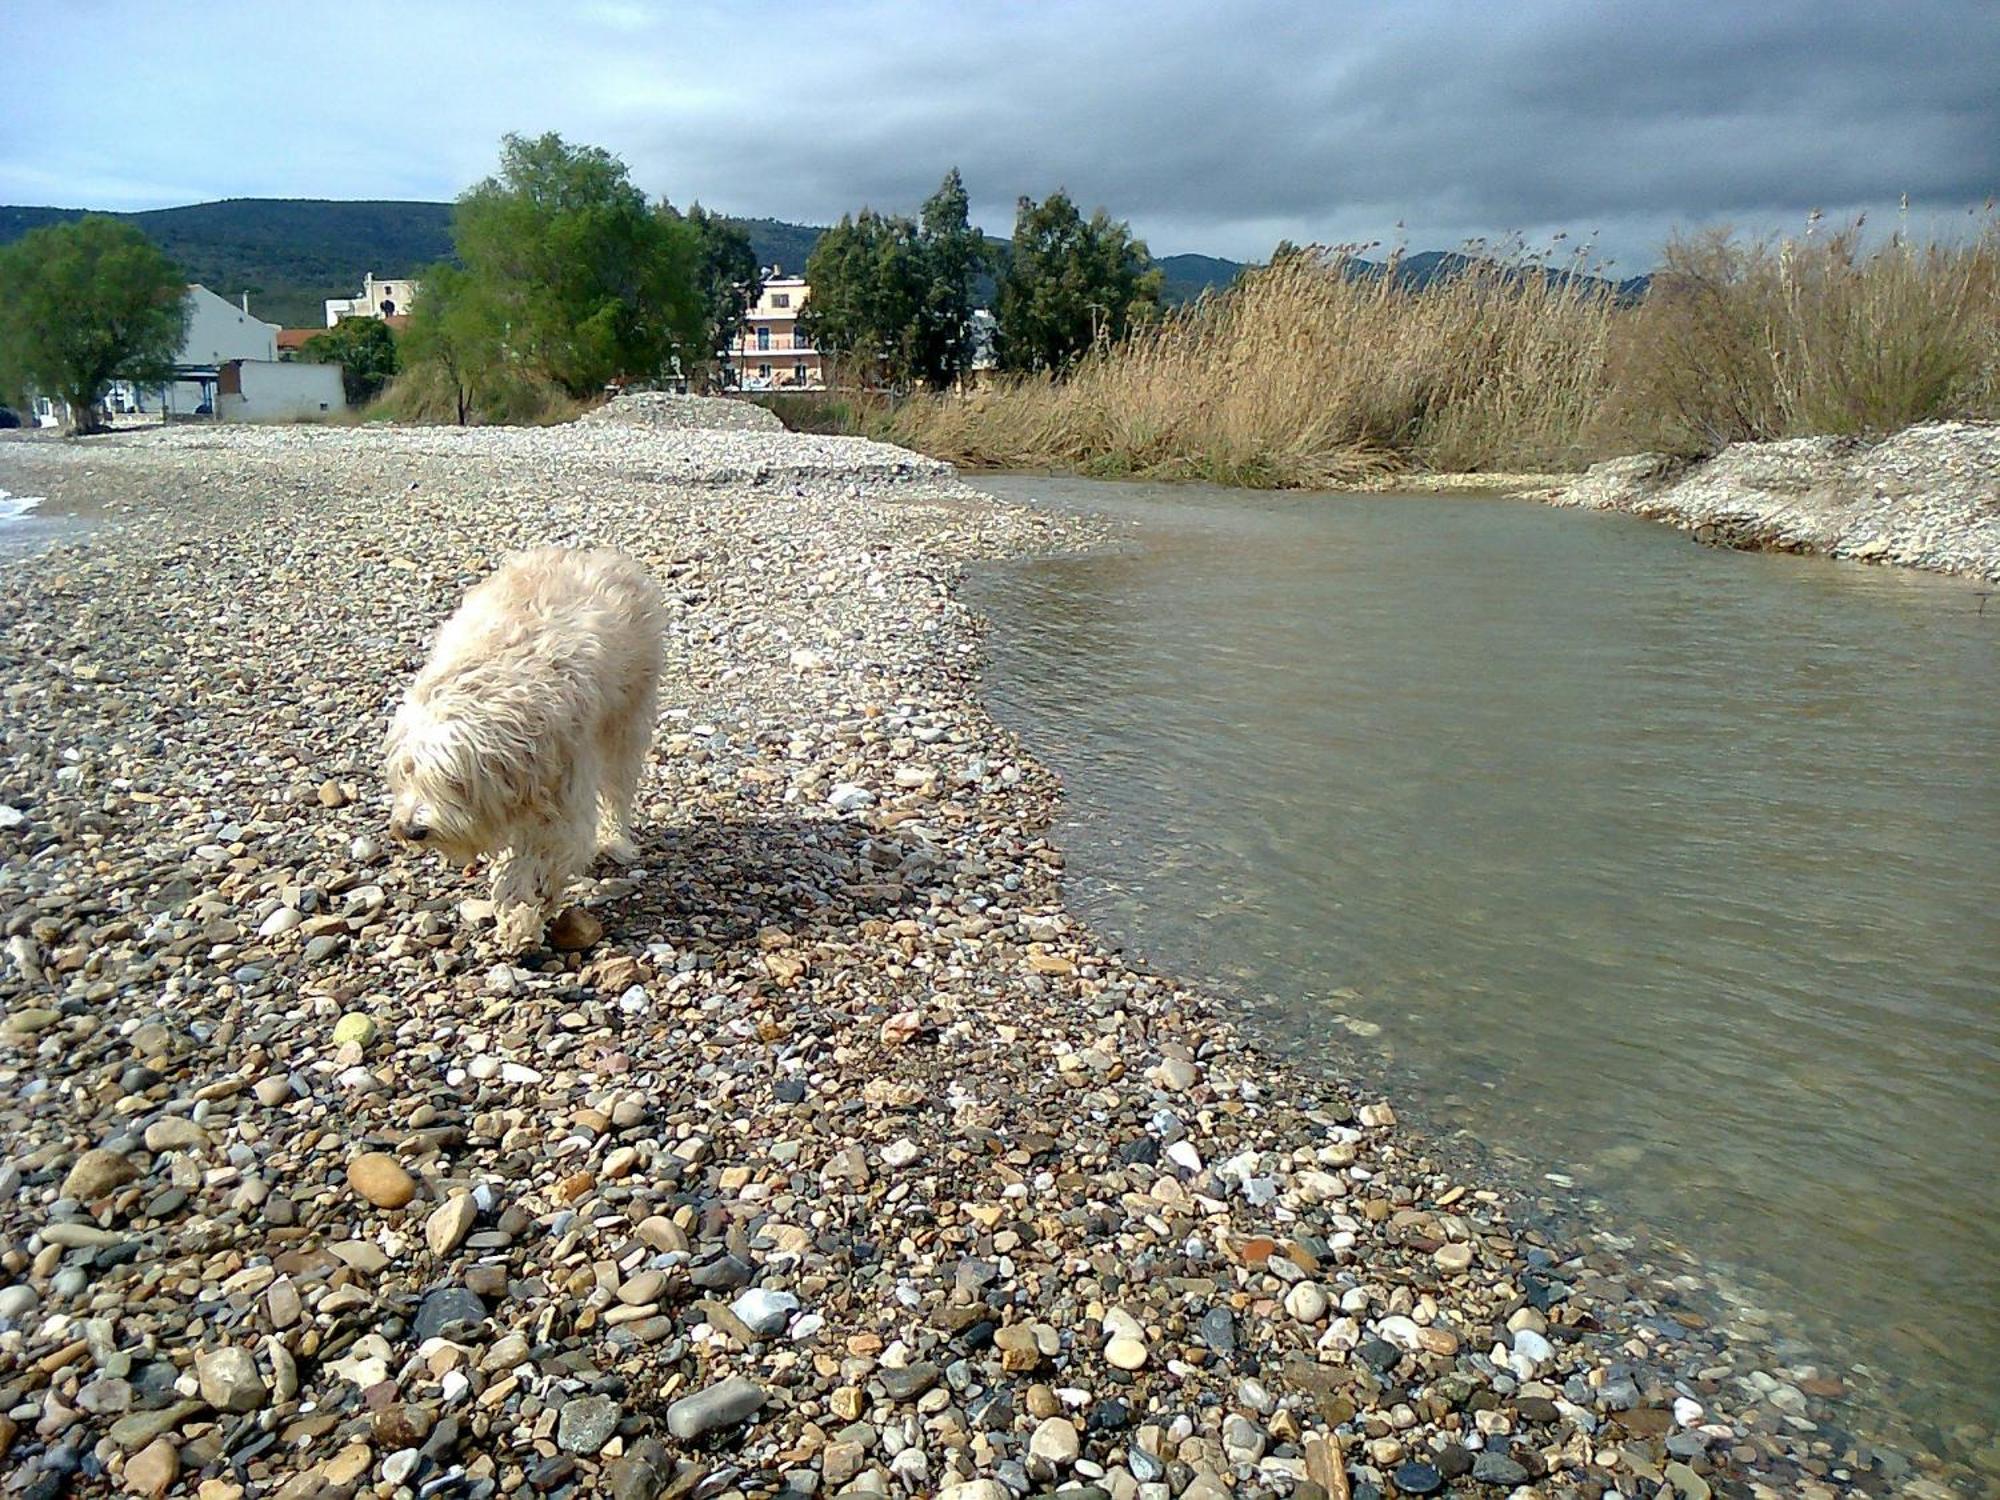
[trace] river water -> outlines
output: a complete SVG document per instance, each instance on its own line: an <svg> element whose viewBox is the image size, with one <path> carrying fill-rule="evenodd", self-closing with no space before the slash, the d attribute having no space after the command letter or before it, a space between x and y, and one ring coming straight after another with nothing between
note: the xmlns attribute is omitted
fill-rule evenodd
<svg viewBox="0 0 2000 1500"><path fill-rule="evenodd" d="M1945 1451L1981 1446L2000 1397L2000 792L2000 608L1963 581L1805 558L1712 551L1654 523L1501 499L1289 495L999 476L983 488L1111 516L1127 538L1103 551L987 567L967 581L967 600L992 620L988 685L995 711L1062 775L1072 900L1102 929L1151 962L1242 995L1298 1050L1386 1091L1435 1130L1472 1140L1527 1182L1672 1236L1839 1361L1866 1398Z"/></svg>

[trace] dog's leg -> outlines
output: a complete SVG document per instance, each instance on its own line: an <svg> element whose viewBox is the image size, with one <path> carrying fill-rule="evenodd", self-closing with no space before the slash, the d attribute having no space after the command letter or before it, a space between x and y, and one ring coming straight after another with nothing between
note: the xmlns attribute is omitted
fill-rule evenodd
<svg viewBox="0 0 2000 1500"><path fill-rule="evenodd" d="M518 954L540 946L549 909L542 893L546 883L541 859L534 850L510 848L495 864L492 900L495 907L498 943L504 952Z"/></svg>
<svg viewBox="0 0 2000 1500"><path fill-rule="evenodd" d="M631 831L632 811L651 739L652 719L648 710L642 719L637 713L621 716L602 727L600 737L601 784L598 793L599 816L596 834L596 851L621 864L631 864L639 855Z"/></svg>

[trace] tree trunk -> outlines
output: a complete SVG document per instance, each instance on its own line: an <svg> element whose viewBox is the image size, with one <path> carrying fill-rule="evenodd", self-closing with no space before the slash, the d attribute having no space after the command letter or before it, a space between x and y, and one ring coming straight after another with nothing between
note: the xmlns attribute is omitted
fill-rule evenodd
<svg viewBox="0 0 2000 1500"><path fill-rule="evenodd" d="M69 424L65 431L66 436L76 437L100 433L107 430L101 404L95 391L69 393L63 397L69 412Z"/></svg>

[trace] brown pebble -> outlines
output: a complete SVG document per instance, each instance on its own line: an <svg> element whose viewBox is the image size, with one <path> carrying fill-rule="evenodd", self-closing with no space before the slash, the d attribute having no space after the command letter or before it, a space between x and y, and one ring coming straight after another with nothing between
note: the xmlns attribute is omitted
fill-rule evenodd
<svg viewBox="0 0 2000 1500"><path fill-rule="evenodd" d="M416 1181L393 1157L381 1152L366 1152L355 1157L349 1165L347 1174L350 1187L375 1206L394 1209L403 1207L415 1197Z"/></svg>
<svg viewBox="0 0 2000 1500"><path fill-rule="evenodd" d="M549 945L558 951L571 952L585 951L601 940L604 930L602 922L583 908L573 906L564 909L549 925L547 934Z"/></svg>

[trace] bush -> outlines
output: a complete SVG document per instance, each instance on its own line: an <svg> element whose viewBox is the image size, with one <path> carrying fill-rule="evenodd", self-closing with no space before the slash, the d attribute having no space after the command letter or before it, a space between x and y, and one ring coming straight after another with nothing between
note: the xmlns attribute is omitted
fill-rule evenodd
<svg viewBox="0 0 2000 1500"><path fill-rule="evenodd" d="M890 402L879 394L848 391L802 393L773 392L750 394L744 398L773 412L789 431L827 435L859 435L886 439L889 434Z"/></svg>
<svg viewBox="0 0 2000 1500"><path fill-rule="evenodd" d="M503 371L482 382L465 417L470 425L551 425L571 420L598 403L595 399L574 399L556 383L513 371ZM448 425L460 421L459 390L447 372L434 362L415 363L393 379L363 413L363 420Z"/></svg>
<svg viewBox="0 0 2000 1500"><path fill-rule="evenodd" d="M1822 434L1882 435L1923 420L2000 417L2000 224L1992 220L1964 247L1918 246L1899 233L1877 251L1863 253L1859 225L1823 237L1743 243L1723 232L1673 241L1643 305L1617 325L1609 393L1595 441L1603 450L1656 449L1687 455L1709 454L1730 442Z"/></svg>

